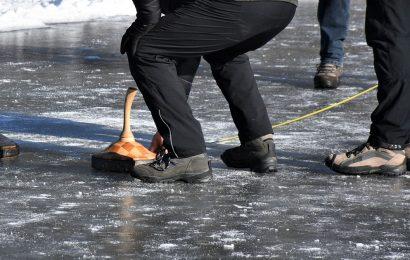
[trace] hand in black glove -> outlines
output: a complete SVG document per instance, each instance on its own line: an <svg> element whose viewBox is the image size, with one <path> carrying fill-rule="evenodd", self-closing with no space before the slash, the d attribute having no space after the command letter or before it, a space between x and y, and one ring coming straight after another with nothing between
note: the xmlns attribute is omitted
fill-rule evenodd
<svg viewBox="0 0 410 260"><path fill-rule="evenodd" d="M145 25L140 23L137 19L126 31L122 38L121 42L121 46L120 50L121 54L125 54L127 52L131 57L135 55L140 38L155 26L155 24L149 24Z"/></svg>

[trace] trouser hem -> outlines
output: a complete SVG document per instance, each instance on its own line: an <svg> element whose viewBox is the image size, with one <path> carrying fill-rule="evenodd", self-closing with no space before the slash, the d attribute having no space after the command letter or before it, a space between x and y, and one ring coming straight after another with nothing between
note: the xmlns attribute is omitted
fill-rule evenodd
<svg viewBox="0 0 410 260"><path fill-rule="evenodd" d="M335 65L339 67L343 67L343 61L333 59L325 58L323 59L321 59L321 64L331 64Z"/></svg>
<svg viewBox="0 0 410 260"><path fill-rule="evenodd" d="M383 141L379 138L377 136L371 135L368 140L368 142L371 146L379 148L383 148L391 150L403 150L405 149L406 145L410 145L408 144L394 144Z"/></svg>

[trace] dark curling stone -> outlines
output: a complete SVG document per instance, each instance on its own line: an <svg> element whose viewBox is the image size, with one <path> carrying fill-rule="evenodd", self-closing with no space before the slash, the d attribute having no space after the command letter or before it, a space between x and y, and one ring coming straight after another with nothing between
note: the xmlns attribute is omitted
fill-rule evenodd
<svg viewBox="0 0 410 260"><path fill-rule="evenodd" d="M95 169L104 171L121 172L130 172L135 165L147 163L152 162L155 157L155 153L152 153L141 144L135 141L134 137L129 137L128 140L125 138L113 143L107 148L103 151L92 155L91 165Z"/></svg>
<svg viewBox="0 0 410 260"><path fill-rule="evenodd" d="M0 135L0 158L10 157L14 157L18 155L19 153L19 146L14 142L8 138L1 134Z"/></svg>
<svg viewBox="0 0 410 260"><path fill-rule="evenodd" d="M114 153L110 152L100 152L102 153L93 154L92 157L91 162L92 168L96 169L97 170L115 172L130 172L134 166L135 162L132 158Z"/></svg>

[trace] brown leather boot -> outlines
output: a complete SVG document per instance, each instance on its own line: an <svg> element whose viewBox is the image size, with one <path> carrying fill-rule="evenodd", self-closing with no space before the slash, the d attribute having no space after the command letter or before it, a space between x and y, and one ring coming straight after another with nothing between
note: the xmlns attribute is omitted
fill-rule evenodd
<svg viewBox="0 0 410 260"><path fill-rule="evenodd" d="M337 88L340 82L340 78L342 74L343 70L342 67L336 65L334 64L326 63L324 64L320 64L317 68L317 72L314 78L314 84L315 88L320 89L333 89Z"/></svg>
<svg viewBox="0 0 410 260"><path fill-rule="evenodd" d="M19 146L14 142L8 138L1 134L0 135L0 158L9 157L13 157L18 155L19 153Z"/></svg>

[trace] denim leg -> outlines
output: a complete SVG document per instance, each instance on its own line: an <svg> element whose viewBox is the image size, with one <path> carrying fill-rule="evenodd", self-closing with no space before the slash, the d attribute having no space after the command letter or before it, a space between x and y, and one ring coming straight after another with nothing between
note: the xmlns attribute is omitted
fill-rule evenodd
<svg viewBox="0 0 410 260"><path fill-rule="evenodd" d="M332 63L340 66L343 65L343 59L344 55L343 42L346 37L348 28L350 0L319 0L318 10L317 14L320 27L321 41L321 46L320 53L321 63Z"/></svg>

